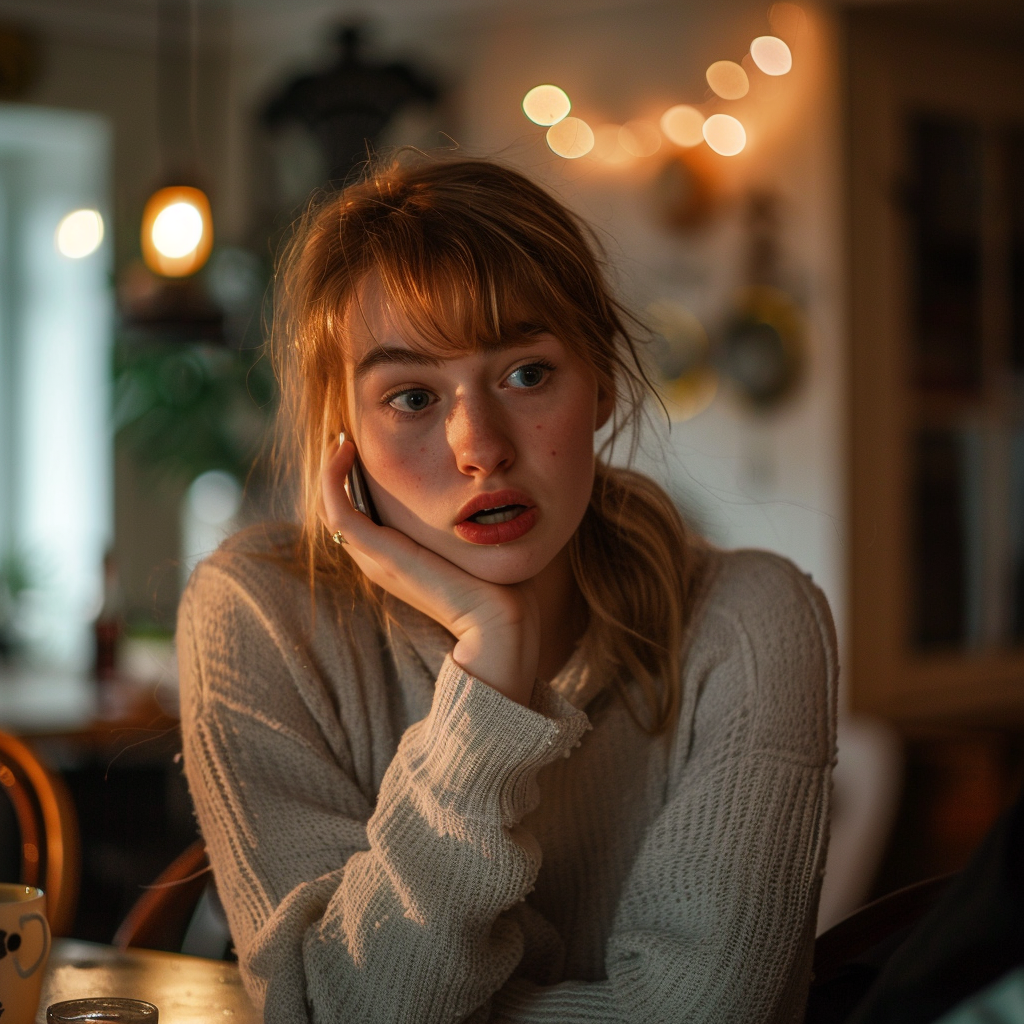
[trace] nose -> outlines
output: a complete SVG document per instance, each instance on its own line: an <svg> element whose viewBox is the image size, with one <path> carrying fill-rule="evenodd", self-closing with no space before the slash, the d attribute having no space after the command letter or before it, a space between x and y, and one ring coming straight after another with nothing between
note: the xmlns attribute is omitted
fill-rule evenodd
<svg viewBox="0 0 1024 1024"><path fill-rule="evenodd" d="M463 396L455 402L446 420L446 435L449 446L455 457L459 471L469 476L489 476L496 472L509 469L515 461L515 449L512 437L500 408L485 396Z"/></svg>

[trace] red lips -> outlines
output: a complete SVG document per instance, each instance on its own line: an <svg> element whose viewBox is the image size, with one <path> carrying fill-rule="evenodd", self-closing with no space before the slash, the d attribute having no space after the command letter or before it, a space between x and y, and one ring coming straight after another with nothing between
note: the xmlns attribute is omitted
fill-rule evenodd
<svg viewBox="0 0 1024 1024"><path fill-rule="evenodd" d="M456 522L461 523L473 515L486 509L495 509L510 505L521 505L529 509L534 507L534 503L530 496L524 492L516 489L504 489L499 491L481 494L476 496L466 503L457 513Z"/></svg>
<svg viewBox="0 0 1024 1024"><path fill-rule="evenodd" d="M514 489L504 490L478 495L465 504L459 512L454 531L463 539L473 544L492 545L512 542L529 532L537 522L538 510L530 497L525 492ZM501 508L506 506L522 506L521 511L511 519L499 523L483 524L474 521L468 517L484 510Z"/></svg>

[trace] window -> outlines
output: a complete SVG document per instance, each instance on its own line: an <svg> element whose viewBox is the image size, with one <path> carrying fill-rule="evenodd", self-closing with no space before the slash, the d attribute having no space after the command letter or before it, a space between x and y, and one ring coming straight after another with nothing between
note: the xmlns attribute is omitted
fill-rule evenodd
<svg viewBox="0 0 1024 1024"><path fill-rule="evenodd" d="M90 621L95 614L102 584L102 559L112 533L112 460L109 418L109 356L112 321L107 193L110 140L106 121L97 115L0 104L0 552L8 591L16 591L13 604L8 600L3 627L16 638L29 661L72 670L84 669L91 657ZM64 215L81 208L97 209L108 223L107 238L93 254L74 260L58 253L55 234Z"/></svg>

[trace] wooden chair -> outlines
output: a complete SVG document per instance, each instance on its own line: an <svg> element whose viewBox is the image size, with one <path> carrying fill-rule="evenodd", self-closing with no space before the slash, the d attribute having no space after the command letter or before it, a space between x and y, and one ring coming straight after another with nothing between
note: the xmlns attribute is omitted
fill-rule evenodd
<svg viewBox="0 0 1024 1024"><path fill-rule="evenodd" d="M10 802L18 828L20 847L20 882L43 888L47 897L47 914L52 932L56 937L69 934L74 918L80 882L80 851L77 818L72 801L60 777L49 771L27 745L9 734L0 731L0 791Z"/></svg>
<svg viewBox="0 0 1024 1024"><path fill-rule="evenodd" d="M212 880L204 843L198 839L177 857L171 863L146 890L129 912L115 934L113 943L120 948L138 947L175 952L200 952L187 948L186 939L198 908L202 903Z"/></svg>
<svg viewBox="0 0 1024 1024"><path fill-rule="evenodd" d="M888 894L868 904L818 937L815 944L813 973L816 984L827 982L848 964L885 940L917 923L936 903L955 875L945 875L916 883Z"/></svg>
<svg viewBox="0 0 1024 1024"><path fill-rule="evenodd" d="M812 979L804 1024L839 1024L845 1022L871 986L894 950L938 901L955 876L948 875L926 880L893 892L863 907L818 937L815 944Z"/></svg>

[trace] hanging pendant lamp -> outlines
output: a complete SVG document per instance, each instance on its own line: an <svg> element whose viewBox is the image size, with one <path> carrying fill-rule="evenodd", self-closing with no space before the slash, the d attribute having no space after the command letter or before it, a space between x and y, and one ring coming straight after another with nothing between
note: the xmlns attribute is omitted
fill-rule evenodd
<svg viewBox="0 0 1024 1024"><path fill-rule="evenodd" d="M141 227L141 243L143 259L149 269L165 278L182 278L195 274L208 260L213 246L213 224L211 207L206 194L195 185L196 170L200 162L196 121L198 105L198 0L160 0L158 65L159 121L163 165L166 184L151 195L144 208ZM189 142L181 142L186 134Z"/></svg>

